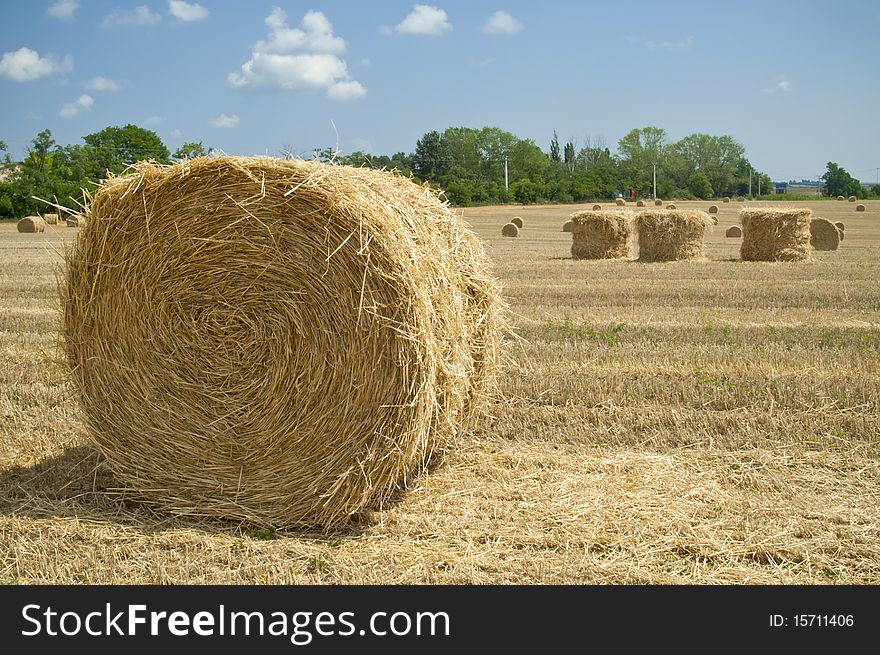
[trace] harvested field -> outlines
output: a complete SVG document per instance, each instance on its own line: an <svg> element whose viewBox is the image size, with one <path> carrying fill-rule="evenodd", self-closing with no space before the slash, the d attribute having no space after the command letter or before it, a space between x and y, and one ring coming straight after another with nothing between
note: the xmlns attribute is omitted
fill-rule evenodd
<svg viewBox="0 0 880 655"><path fill-rule="evenodd" d="M739 240L725 238L722 229L706 233L704 263L640 264L625 260L573 261L569 254L572 236L560 231L560 218L592 205L517 207L529 228L514 242L499 233L511 207L468 208L463 214L485 243L523 338L502 378L502 398L474 434L466 435L439 468L419 478L387 508L328 534L274 529L270 526L174 517L143 505L116 491L118 483L86 440L84 424L64 373L54 270L63 243L71 244L83 230L49 230L41 234L17 234L14 222L0 226L0 581L21 583L446 584L694 584L875 585L880 577L880 314L880 244L879 201L865 201L869 211L857 214L847 202L801 203L832 221L846 221L847 245L836 252L816 252L812 262L782 264L739 261ZM706 203L681 203L683 209L705 209Z"/></svg>

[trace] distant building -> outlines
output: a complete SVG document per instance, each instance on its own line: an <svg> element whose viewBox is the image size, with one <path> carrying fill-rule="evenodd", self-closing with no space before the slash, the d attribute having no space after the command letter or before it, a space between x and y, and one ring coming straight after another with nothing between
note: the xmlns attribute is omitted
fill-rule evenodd
<svg viewBox="0 0 880 655"><path fill-rule="evenodd" d="M783 182L774 182L774 190L776 194L786 194L799 195L818 196L822 195L822 185L821 181L804 180L797 182L793 181Z"/></svg>

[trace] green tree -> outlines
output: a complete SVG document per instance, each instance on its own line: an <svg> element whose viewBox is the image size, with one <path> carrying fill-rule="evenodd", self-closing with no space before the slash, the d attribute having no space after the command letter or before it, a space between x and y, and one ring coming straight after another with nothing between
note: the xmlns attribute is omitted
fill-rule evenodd
<svg viewBox="0 0 880 655"><path fill-rule="evenodd" d="M650 195L653 187L653 168L655 164L659 167L663 165L667 149L667 135L664 129L651 126L632 130L618 142L618 150L620 154L619 181L620 186L635 188L640 195Z"/></svg>
<svg viewBox="0 0 880 655"><path fill-rule="evenodd" d="M37 134L31 143L25 163L33 168L41 174L46 174L51 164L51 150L56 143L49 129L44 129Z"/></svg>
<svg viewBox="0 0 880 655"><path fill-rule="evenodd" d="M863 192L861 186L860 181L854 178L843 168L833 162L828 162L826 171L821 178L824 182L825 194L829 196L836 196L840 195L847 196L861 196Z"/></svg>
<svg viewBox="0 0 880 655"><path fill-rule="evenodd" d="M139 161L150 160L160 163L170 163L170 152L155 132L141 128L131 123L123 127L111 126L98 132L82 137L86 144L94 150L95 158L102 170L119 174L129 166Z"/></svg>
<svg viewBox="0 0 880 655"><path fill-rule="evenodd" d="M417 141L413 158L413 173L423 181L436 182L448 172L450 160L448 149L443 141L440 133L436 131L431 131L426 133Z"/></svg>
<svg viewBox="0 0 880 655"><path fill-rule="evenodd" d="M560 151L558 138L556 130L554 128L553 135L551 140L550 149L550 157L553 162L560 162Z"/></svg>
<svg viewBox="0 0 880 655"><path fill-rule="evenodd" d="M693 195L700 199L707 199L713 197L713 191L711 183L707 175L701 171L696 171L691 177L688 184L688 188Z"/></svg>
<svg viewBox="0 0 880 655"><path fill-rule="evenodd" d="M201 141L199 142L186 142L177 149L172 156L173 159L178 160L187 160L208 155L207 154L207 150Z"/></svg>

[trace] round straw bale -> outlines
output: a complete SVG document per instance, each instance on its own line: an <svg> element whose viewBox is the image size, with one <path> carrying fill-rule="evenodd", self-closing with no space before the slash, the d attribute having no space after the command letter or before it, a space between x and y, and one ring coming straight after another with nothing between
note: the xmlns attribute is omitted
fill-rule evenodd
<svg viewBox="0 0 880 655"><path fill-rule="evenodd" d="M519 216L515 216L511 219L510 223L516 225L520 230L523 226L523 221L521 217Z"/></svg>
<svg viewBox="0 0 880 655"><path fill-rule="evenodd" d="M839 227L837 226L839 225L835 224L835 228L837 229L839 237L839 241L841 242L844 240L845 236L845 231Z"/></svg>
<svg viewBox="0 0 880 655"><path fill-rule="evenodd" d="M626 206L626 201L622 198L617 198L615 202L617 206Z"/></svg>
<svg viewBox="0 0 880 655"><path fill-rule="evenodd" d="M582 211L571 214L570 219L572 226L572 244L571 251L573 259L608 259L629 257L630 248L629 244L632 231L632 212L624 210L607 210L605 211Z"/></svg>
<svg viewBox="0 0 880 655"><path fill-rule="evenodd" d="M198 158L166 167L141 161L129 175L106 179L95 192L88 221L65 260L67 276L62 288L63 331L68 365L91 440L104 456L121 487L176 514L222 517L261 525L330 527L384 504L415 474L441 455L482 413L500 357L504 305L480 241L432 190L391 172L308 161L223 156Z"/></svg>
<svg viewBox="0 0 880 655"><path fill-rule="evenodd" d="M43 219L47 225L56 225L59 219L59 215L56 213L46 213L43 215Z"/></svg>
<svg viewBox="0 0 880 655"><path fill-rule="evenodd" d="M728 203L732 200L728 197L723 197L722 200L723 203Z"/></svg>
<svg viewBox="0 0 880 655"><path fill-rule="evenodd" d="M17 231L21 233L37 233L45 231L46 224L42 217L35 215L27 216L21 219L17 223Z"/></svg>
<svg viewBox="0 0 880 655"><path fill-rule="evenodd" d="M511 222L504 225L501 232L502 236L509 237L518 237L519 233L519 227L515 223Z"/></svg>
<svg viewBox="0 0 880 655"><path fill-rule="evenodd" d="M840 238L838 230L834 223L824 218L811 218L810 225L810 243L814 250L835 250L839 247Z"/></svg>
<svg viewBox="0 0 880 655"><path fill-rule="evenodd" d="M563 224L562 229L563 232L572 232L572 222L573 221L569 220Z"/></svg>
<svg viewBox="0 0 880 655"><path fill-rule="evenodd" d="M657 198L656 200L655 198L654 205L657 206L662 206L663 204L663 203L662 199Z"/></svg>
<svg viewBox="0 0 880 655"><path fill-rule="evenodd" d="M745 197L741 196L738 196L736 199L737 202L745 202Z"/></svg>
<svg viewBox="0 0 880 655"><path fill-rule="evenodd" d="M712 222L713 226L716 225L718 225L718 219L716 215L710 215L710 221Z"/></svg>
<svg viewBox="0 0 880 655"><path fill-rule="evenodd" d="M855 209L856 209L857 212L864 212L866 208L864 204L857 204Z"/></svg>
<svg viewBox="0 0 880 655"><path fill-rule="evenodd" d="M848 199L849 202L856 202L856 198L853 194L852 196L849 196Z"/></svg>
<svg viewBox="0 0 880 655"><path fill-rule="evenodd" d="M838 200L836 201L844 201L845 199L845 197L841 195L838 195L836 199Z"/></svg>
<svg viewBox="0 0 880 655"><path fill-rule="evenodd" d="M717 214L719 209L718 206L713 204L708 209L708 213L711 214Z"/></svg>
<svg viewBox="0 0 880 655"><path fill-rule="evenodd" d="M710 216L705 212L693 210L653 210L640 213L634 219L639 245L639 262L659 262L704 259L704 238L706 229L711 225Z"/></svg>
<svg viewBox="0 0 880 655"><path fill-rule="evenodd" d="M637 207L645 207L645 202L642 200L638 200L636 204Z"/></svg>
<svg viewBox="0 0 880 655"><path fill-rule="evenodd" d="M732 225L727 228L725 232L725 237L742 237L742 229L736 225Z"/></svg>
<svg viewBox="0 0 880 655"><path fill-rule="evenodd" d="M667 205L666 209L669 210L675 210L676 208L677 207L673 204L671 203Z"/></svg>
<svg viewBox="0 0 880 655"><path fill-rule="evenodd" d="M594 204L592 208L595 211L601 211L602 209L601 205L598 204Z"/></svg>
<svg viewBox="0 0 880 655"><path fill-rule="evenodd" d="M740 252L741 258L745 261L801 261L809 259L810 247L810 221L812 209L795 207L787 208L761 208L745 208L739 211L743 228L743 240Z"/></svg>

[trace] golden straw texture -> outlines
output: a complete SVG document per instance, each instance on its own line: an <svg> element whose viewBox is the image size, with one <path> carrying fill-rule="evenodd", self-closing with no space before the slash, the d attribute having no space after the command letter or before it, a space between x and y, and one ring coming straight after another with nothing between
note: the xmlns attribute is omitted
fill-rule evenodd
<svg viewBox="0 0 880 655"><path fill-rule="evenodd" d="M824 218L813 218L810 222L810 244L814 250L837 250L840 240L840 234L834 223Z"/></svg>
<svg viewBox="0 0 880 655"><path fill-rule="evenodd" d="M45 232L46 224L42 217L35 215L31 216L27 216L21 219L17 223L17 231L20 233L32 233Z"/></svg>
<svg viewBox="0 0 880 655"><path fill-rule="evenodd" d="M91 438L123 486L172 512L284 526L332 526L382 504L476 421L493 386L500 355L504 305L480 241L433 191L387 171L266 158L204 157L169 166L139 163L131 174L102 182L91 203L89 219L66 258L66 279L61 286L66 355Z"/></svg>
<svg viewBox="0 0 880 655"><path fill-rule="evenodd" d="M571 254L574 259L608 259L629 257L630 252L629 242L632 230L632 212L624 210L591 211L586 210L570 214L572 226L572 240Z"/></svg>
<svg viewBox="0 0 880 655"><path fill-rule="evenodd" d="M743 208L740 213L743 230L743 239L740 252L742 261L800 261L809 259L811 250L810 241L810 222L812 210L808 208Z"/></svg>
<svg viewBox="0 0 880 655"><path fill-rule="evenodd" d="M697 210L650 210L636 215L635 224L639 245L639 262L656 262L704 259L704 236L707 229L712 223L708 214Z"/></svg>

